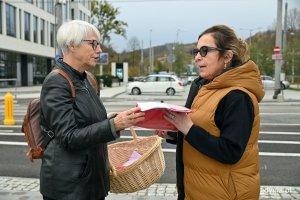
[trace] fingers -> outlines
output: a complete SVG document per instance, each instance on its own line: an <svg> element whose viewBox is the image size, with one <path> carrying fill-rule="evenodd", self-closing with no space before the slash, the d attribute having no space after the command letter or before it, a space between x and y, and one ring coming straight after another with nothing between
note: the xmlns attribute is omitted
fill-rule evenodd
<svg viewBox="0 0 300 200"><path fill-rule="evenodd" d="M140 112L140 108L139 107L135 107L133 108L123 112L119 113L115 119L114 123L115 123L116 130L121 130L129 127L134 125L139 122L144 120L145 118L145 114L144 112Z"/></svg>
<svg viewBox="0 0 300 200"><path fill-rule="evenodd" d="M176 120L177 116L178 118L178 113L174 112L166 111L164 115L164 118L171 122Z"/></svg>

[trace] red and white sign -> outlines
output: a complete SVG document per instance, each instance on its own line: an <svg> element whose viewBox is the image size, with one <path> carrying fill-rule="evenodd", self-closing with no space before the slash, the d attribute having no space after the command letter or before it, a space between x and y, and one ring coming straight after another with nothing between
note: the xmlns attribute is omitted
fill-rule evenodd
<svg viewBox="0 0 300 200"><path fill-rule="evenodd" d="M277 45L276 45L273 51L275 53L272 55L272 59L275 60L282 60L282 55L280 51L281 51L279 46Z"/></svg>

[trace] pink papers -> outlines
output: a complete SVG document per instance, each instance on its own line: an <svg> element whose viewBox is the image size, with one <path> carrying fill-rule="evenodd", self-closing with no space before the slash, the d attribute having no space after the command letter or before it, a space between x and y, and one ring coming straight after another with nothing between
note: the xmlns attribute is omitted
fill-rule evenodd
<svg viewBox="0 0 300 200"><path fill-rule="evenodd" d="M137 103L137 106L141 108L141 111L145 112L145 120L136 124L136 126L152 129L171 130L177 130L176 127L163 118L164 113L166 109L171 111L187 113L191 111L190 109L180 106L172 104L163 103L155 102L145 102L141 103Z"/></svg>

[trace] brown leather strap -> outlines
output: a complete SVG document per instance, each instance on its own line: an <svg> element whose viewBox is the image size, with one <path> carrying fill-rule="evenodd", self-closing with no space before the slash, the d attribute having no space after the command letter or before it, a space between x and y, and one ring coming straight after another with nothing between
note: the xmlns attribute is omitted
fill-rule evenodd
<svg viewBox="0 0 300 200"><path fill-rule="evenodd" d="M95 77L91 72L87 71L85 71L87 75L88 81L90 82L96 93L98 96L99 90L98 83Z"/></svg>
<svg viewBox="0 0 300 200"><path fill-rule="evenodd" d="M63 70L59 69L54 69L50 72L52 73L55 72L60 74L65 77L68 81L71 88L72 97L75 98L75 90L72 80L70 78Z"/></svg>

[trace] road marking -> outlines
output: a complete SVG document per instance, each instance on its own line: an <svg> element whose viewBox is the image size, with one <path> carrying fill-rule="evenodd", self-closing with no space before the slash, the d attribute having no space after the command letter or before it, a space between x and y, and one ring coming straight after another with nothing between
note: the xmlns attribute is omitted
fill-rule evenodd
<svg viewBox="0 0 300 200"><path fill-rule="evenodd" d="M259 155L262 156L273 156L290 157L300 157L300 153L289 153L273 152L259 152ZM4 141L0 141L0 145L6 145L23 146L27 146L27 143L25 142L14 142ZM162 151L168 153L175 153L176 151L176 149L169 149L163 148Z"/></svg>
<svg viewBox="0 0 300 200"><path fill-rule="evenodd" d="M269 115L267 116L273 115L277 115L275 116L280 115L300 115L300 113L260 113L260 115Z"/></svg>
<svg viewBox="0 0 300 200"><path fill-rule="evenodd" d="M267 126L300 126L300 124L290 124L276 123L260 123L260 125Z"/></svg>
<svg viewBox="0 0 300 200"><path fill-rule="evenodd" d="M21 125L0 125L0 128L20 128L23 126Z"/></svg>
<svg viewBox="0 0 300 200"><path fill-rule="evenodd" d="M259 143L263 143L276 144L300 144L300 142L296 141L284 141L270 140L258 140Z"/></svg>
<svg viewBox="0 0 300 200"><path fill-rule="evenodd" d="M0 145L9 145L24 146L28 146L26 142L16 142L4 141L0 141Z"/></svg>
<svg viewBox="0 0 300 200"><path fill-rule="evenodd" d="M10 132L12 133L0 133L0 136L24 136L24 133L16 133ZM4 131L6 130L2 130L0 131Z"/></svg>
<svg viewBox="0 0 300 200"><path fill-rule="evenodd" d="M260 134L264 134L277 135L300 135L300 132L276 132L264 131L260 131Z"/></svg>
<svg viewBox="0 0 300 200"><path fill-rule="evenodd" d="M300 157L300 153L288 153L272 152L259 152L259 155L262 156L275 156L290 157ZM175 153L176 151L176 149L162 149L163 152L170 153Z"/></svg>
<svg viewBox="0 0 300 200"><path fill-rule="evenodd" d="M290 157L300 157L300 153L288 153L272 152L259 152L259 155L262 156L275 156Z"/></svg>

